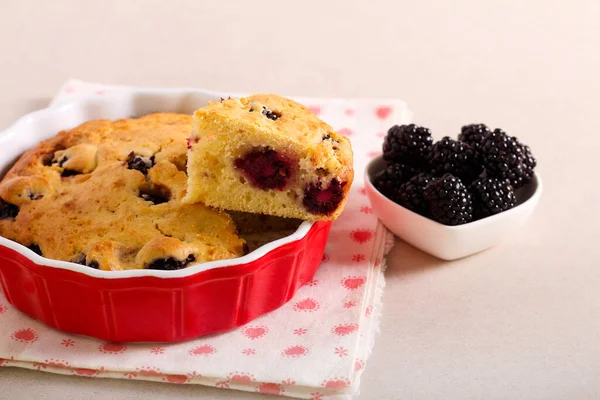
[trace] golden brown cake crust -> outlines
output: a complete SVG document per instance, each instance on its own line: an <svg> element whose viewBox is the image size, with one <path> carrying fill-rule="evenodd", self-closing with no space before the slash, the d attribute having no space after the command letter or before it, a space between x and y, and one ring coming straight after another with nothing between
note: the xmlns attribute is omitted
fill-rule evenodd
<svg viewBox="0 0 600 400"><path fill-rule="evenodd" d="M219 102L213 102L197 111L195 115L209 114L213 113L219 115L253 124L275 136L286 136L299 143L312 144L317 144L321 142L323 136L336 133L330 126L321 120L305 106L290 99L272 94L258 94L239 99L230 99ZM274 120L267 118L261 113L264 105L278 117Z"/></svg>
<svg viewBox="0 0 600 400"><path fill-rule="evenodd" d="M157 113L134 119L90 121L43 142L23 155L0 183L0 235L40 251L47 258L78 262L108 270L148 268L171 269L192 263L237 257L244 254L244 241L240 239L229 215L200 204L184 204L180 201L186 194L186 140L193 126L191 115Z"/></svg>

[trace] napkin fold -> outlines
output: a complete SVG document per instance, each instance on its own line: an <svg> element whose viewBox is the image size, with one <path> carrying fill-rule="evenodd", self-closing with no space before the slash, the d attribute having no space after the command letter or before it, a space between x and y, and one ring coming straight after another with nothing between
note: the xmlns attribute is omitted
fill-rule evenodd
<svg viewBox="0 0 600 400"><path fill-rule="evenodd" d="M351 139L355 155L355 179L345 211L333 224L322 263L313 280L300 289L291 301L279 309L233 331L173 344L130 344L112 343L56 331L20 313L0 293L0 366L19 367L75 376L160 381L178 384L196 384L317 400L328 398L347 398L358 393L361 375L364 370L378 330L384 281L385 256L393 244L393 237L374 216L365 193L363 171L369 159L379 154L383 137L390 126L409 122L411 115L403 101L390 100L295 98L336 129ZM52 102L53 106L90 95L102 96L109 92L130 90L129 88L71 80L64 84Z"/></svg>

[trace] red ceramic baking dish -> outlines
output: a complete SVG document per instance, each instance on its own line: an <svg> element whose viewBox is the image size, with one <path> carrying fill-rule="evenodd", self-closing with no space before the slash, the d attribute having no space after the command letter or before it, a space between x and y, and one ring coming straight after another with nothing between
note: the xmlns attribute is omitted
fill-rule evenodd
<svg viewBox="0 0 600 400"><path fill-rule="evenodd" d="M233 329L279 307L291 299L299 287L311 280L321 261L331 222L303 222L293 234L266 244L241 258L199 264L177 271L142 270L102 271L72 263L43 258L22 245L0 237L0 283L8 301L21 311L61 331L86 335L109 341L128 342L173 342ZM213 100L230 95L196 90L135 90L112 95L94 96L35 112L22 118L0 135L0 171L2 176L25 150L65 129L71 128L89 120L126 118L159 111L189 113Z"/></svg>

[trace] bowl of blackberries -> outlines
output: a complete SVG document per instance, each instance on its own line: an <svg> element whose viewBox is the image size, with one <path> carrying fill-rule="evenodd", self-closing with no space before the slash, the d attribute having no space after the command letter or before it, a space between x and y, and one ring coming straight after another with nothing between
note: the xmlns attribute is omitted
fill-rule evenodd
<svg viewBox="0 0 600 400"><path fill-rule="evenodd" d="M391 126L384 140L382 156L373 159L366 168L366 189L374 211L386 227L410 244L441 259L452 260L468 256L496 245L525 223L535 208L542 191L542 182L535 170L537 163L530 147L500 129L491 129L482 123L463 126L457 139L446 136L435 142L430 130L413 124Z"/></svg>

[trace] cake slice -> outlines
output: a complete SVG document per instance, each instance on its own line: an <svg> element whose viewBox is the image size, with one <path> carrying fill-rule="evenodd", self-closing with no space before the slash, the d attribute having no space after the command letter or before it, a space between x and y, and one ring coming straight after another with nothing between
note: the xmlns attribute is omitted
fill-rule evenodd
<svg viewBox="0 0 600 400"><path fill-rule="evenodd" d="M194 130L188 144L188 181L187 194L184 201L192 203L197 202L227 210L241 211L308 220L329 220L337 218L344 208L353 178L353 157L350 142L346 137L337 133L328 125L316 117L309 109L294 101L275 95L255 95L245 98L224 100L212 103L194 113Z"/></svg>

